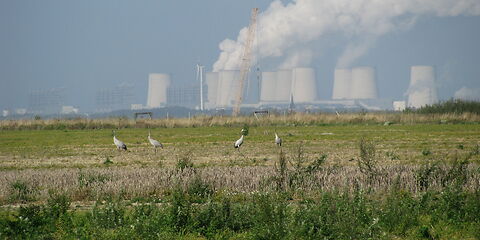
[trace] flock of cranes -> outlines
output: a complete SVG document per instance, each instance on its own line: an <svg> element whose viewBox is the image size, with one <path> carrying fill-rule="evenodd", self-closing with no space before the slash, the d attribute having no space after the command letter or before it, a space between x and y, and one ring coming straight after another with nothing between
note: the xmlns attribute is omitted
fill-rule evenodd
<svg viewBox="0 0 480 240"><path fill-rule="evenodd" d="M114 143L118 150L127 150L127 147L125 143L120 140L116 138L116 134L115 131L111 131L113 132L113 139ZM163 149L163 145L158 141L152 138L151 137L151 133L149 130L148 139L150 143L154 148L155 154L157 151L158 147ZM234 148L238 150L243 143L244 141L245 131L246 133L245 129L242 129L241 133L242 133L240 138L234 143ZM282 140L275 131L275 143L278 147L282 145Z"/></svg>

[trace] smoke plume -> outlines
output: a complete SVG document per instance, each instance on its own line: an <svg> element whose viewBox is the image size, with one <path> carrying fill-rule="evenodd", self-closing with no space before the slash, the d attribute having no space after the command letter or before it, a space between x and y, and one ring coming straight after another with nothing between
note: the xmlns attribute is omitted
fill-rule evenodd
<svg viewBox="0 0 480 240"><path fill-rule="evenodd" d="M479 101L480 99L480 88L470 88L462 87L462 88L456 91L454 95L454 98L457 99L475 101Z"/></svg>
<svg viewBox="0 0 480 240"><path fill-rule="evenodd" d="M348 67L358 58L365 54L374 44L377 38L391 32L409 29L415 24L415 20L419 17L428 15L442 17L464 15L480 15L480 1L476 0L339 0L294 0L290 3L284 4L279 0L274 0L265 11L259 14L257 22L257 38L254 44L256 58L260 59L270 57L281 57L286 60L280 66L296 67L300 64L307 66L314 57L313 50L305 49L308 44L318 41L327 34L339 33L347 38L348 42L337 62L338 67ZM221 52L219 57L213 66L213 71L228 70L234 70L239 69L243 47L247 34L247 27L240 31L236 41L229 39L223 40L219 46Z"/></svg>

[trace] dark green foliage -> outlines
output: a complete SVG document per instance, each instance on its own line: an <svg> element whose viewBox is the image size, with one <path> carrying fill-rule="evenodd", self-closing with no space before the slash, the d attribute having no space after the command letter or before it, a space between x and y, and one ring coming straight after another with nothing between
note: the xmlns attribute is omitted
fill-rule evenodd
<svg viewBox="0 0 480 240"><path fill-rule="evenodd" d="M172 196L171 205L169 209L169 219L170 225L175 231L182 232L186 231L188 226L191 224L191 214L192 204L188 199L188 195L184 193L181 188L178 188L173 191Z"/></svg>
<svg viewBox="0 0 480 240"><path fill-rule="evenodd" d="M423 149L422 152L423 157L424 156L428 156L432 154L430 150L428 149Z"/></svg>
<svg viewBox="0 0 480 240"><path fill-rule="evenodd" d="M368 183L372 183L382 174L378 165L378 161L376 157L376 151L374 143L364 138L361 138L359 144L359 157L357 160L357 164L359 168L360 172L361 172L366 176Z"/></svg>
<svg viewBox="0 0 480 240"><path fill-rule="evenodd" d="M34 185L27 182L28 181L21 180L17 180L11 183L10 184L10 188L9 201L12 202L20 202L24 203L35 200L35 194L36 196L38 190Z"/></svg>
<svg viewBox="0 0 480 240"><path fill-rule="evenodd" d="M177 156L177 160L176 167L178 170L183 170L187 168L191 168L193 167L192 156L192 152L190 151L186 151Z"/></svg>
<svg viewBox="0 0 480 240"><path fill-rule="evenodd" d="M410 229L418 225L419 207L415 199L410 193L401 191L393 191L388 194L386 201L383 203L382 210L383 214L381 215L379 221L382 227L390 232L400 236L405 236L406 232Z"/></svg>
<svg viewBox="0 0 480 240"><path fill-rule="evenodd" d="M438 104L429 105L422 107L418 109L408 109L404 112L413 112L425 114L428 113L456 113L454 114L468 113L466 112L480 114L480 102L474 101L470 101L454 99L450 99L450 100L437 103Z"/></svg>
<svg viewBox="0 0 480 240"><path fill-rule="evenodd" d="M111 157L107 156L104 162L103 163L103 164L108 165L112 164L114 162L109 158Z"/></svg>
<svg viewBox="0 0 480 240"><path fill-rule="evenodd" d="M104 205L98 203L93 207L92 214L92 219L97 227L108 229L112 229L120 227L125 224L124 214L125 216L125 209L121 202L117 200L112 200L108 199Z"/></svg>
<svg viewBox="0 0 480 240"><path fill-rule="evenodd" d="M205 202L201 204L192 203L188 192L178 188L174 189L170 198L161 204L149 203L130 207L118 200L110 199L97 203L92 210L69 212L70 200L66 195L52 194L46 205L34 205L24 206L11 212L0 210L0 239L175 239L179 238L238 239L421 239L474 239L479 237L480 217L480 192L467 192L455 187L448 187L439 191L426 191L417 195L401 190L400 183L382 196L360 191L352 192L319 192L317 196L292 201L287 193L265 193L231 197L224 195L213 195Z"/></svg>
<svg viewBox="0 0 480 240"><path fill-rule="evenodd" d="M249 126L246 124L245 123L241 131L241 133L242 135L247 136L249 133Z"/></svg>
<svg viewBox="0 0 480 240"><path fill-rule="evenodd" d="M467 168L469 163L468 158L461 159L458 159L458 155L455 155L453 159L453 163L444 171L446 172L441 180L443 186L445 187L453 184L458 187L460 187L464 185L467 181Z"/></svg>
<svg viewBox="0 0 480 240"><path fill-rule="evenodd" d="M421 190L427 190L430 186L432 182L436 177L437 174L439 170L438 162L430 162L420 167L415 173L415 177L417 184Z"/></svg>
<svg viewBox="0 0 480 240"><path fill-rule="evenodd" d="M281 196L271 195L273 196L260 194L261 195L256 196L254 203L255 205L255 214L253 231L254 233L255 239L283 239L287 235L288 227L288 215L289 217L286 201L281 198Z"/></svg>
<svg viewBox="0 0 480 240"><path fill-rule="evenodd" d="M195 202L200 202L198 203L204 202L205 199L209 197L213 194L213 187L202 179L199 175L196 175L193 179L189 184L187 190L187 192L190 198L190 201Z"/></svg>

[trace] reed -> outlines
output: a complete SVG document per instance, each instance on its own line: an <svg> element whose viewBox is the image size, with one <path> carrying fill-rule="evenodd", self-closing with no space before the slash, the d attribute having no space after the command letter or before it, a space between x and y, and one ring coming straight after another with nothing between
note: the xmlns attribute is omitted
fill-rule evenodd
<svg viewBox="0 0 480 240"><path fill-rule="evenodd" d="M184 128L189 127L230 126L240 127L246 124L250 126L288 126L293 125L297 126L347 124L381 124L388 123L407 124L430 123L480 123L480 114L466 112L462 113L424 113L426 114L412 112L400 113L373 113L342 113L339 115L328 113L314 113L272 114L258 118L253 116L229 117L231 116L196 116L189 118L168 118L148 120L143 119L136 121L132 119L124 118L87 119L85 118L69 119L5 120L0 121L0 130L46 130L53 129L57 130L72 129L103 129L126 128Z"/></svg>

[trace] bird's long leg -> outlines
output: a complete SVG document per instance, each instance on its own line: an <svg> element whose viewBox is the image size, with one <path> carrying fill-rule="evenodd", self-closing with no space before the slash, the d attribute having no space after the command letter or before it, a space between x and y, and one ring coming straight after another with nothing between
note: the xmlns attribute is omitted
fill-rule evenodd
<svg viewBox="0 0 480 240"><path fill-rule="evenodd" d="M237 148L238 151L240 155L244 158L246 158L246 156L241 152L239 148Z"/></svg>

